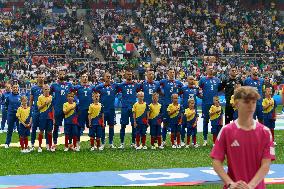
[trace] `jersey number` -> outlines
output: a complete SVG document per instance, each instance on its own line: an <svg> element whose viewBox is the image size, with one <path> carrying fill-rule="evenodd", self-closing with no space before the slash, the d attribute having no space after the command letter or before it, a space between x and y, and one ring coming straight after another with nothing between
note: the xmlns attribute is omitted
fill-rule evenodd
<svg viewBox="0 0 284 189"><path fill-rule="evenodd" d="M89 91L84 91L85 97L87 96L87 92Z"/></svg>
<svg viewBox="0 0 284 189"><path fill-rule="evenodd" d="M172 86L170 89L170 93L172 93L174 89Z"/></svg>
<svg viewBox="0 0 284 189"><path fill-rule="evenodd" d="M132 89L127 89L127 94L132 94Z"/></svg>
<svg viewBox="0 0 284 189"><path fill-rule="evenodd" d="M65 90L61 90L61 95L65 95Z"/></svg>
<svg viewBox="0 0 284 189"><path fill-rule="evenodd" d="M107 95L110 96L110 91L107 91Z"/></svg>
<svg viewBox="0 0 284 189"><path fill-rule="evenodd" d="M149 94L153 94L153 89L149 89Z"/></svg>

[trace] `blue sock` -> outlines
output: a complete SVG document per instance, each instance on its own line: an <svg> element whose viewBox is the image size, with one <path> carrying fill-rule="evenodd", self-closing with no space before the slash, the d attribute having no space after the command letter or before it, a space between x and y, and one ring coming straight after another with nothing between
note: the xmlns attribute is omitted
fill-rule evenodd
<svg viewBox="0 0 284 189"><path fill-rule="evenodd" d="M125 131L125 129L126 125L121 125L120 133L120 137L121 143L124 143Z"/></svg>
<svg viewBox="0 0 284 189"><path fill-rule="evenodd" d="M133 125L132 127L132 144L135 144L136 134L136 129Z"/></svg>
<svg viewBox="0 0 284 189"><path fill-rule="evenodd" d="M110 126L109 129L109 144L113 144L114 131L114 127L112 126Z"/></svg>
<svg viewBox="0 0 284 189"><path fill-rule="evenodd" d="M102 129L102 134L101 141L104 146L105 142L105 128Z"/></svg>
<svg viewBox="0 0 284 189"><path fill-rule="evenodd" d="M167 133L167 127L163 127L162 130L162 137L163 141L166 141Z"/></svg>
<svg viewBox="0 0 284 189"><path fill-rule="evenodd" d="M59 126L55 125L54 127L53 134L53 138L54 144L57 144L58 133L59 131Z"/></svg>

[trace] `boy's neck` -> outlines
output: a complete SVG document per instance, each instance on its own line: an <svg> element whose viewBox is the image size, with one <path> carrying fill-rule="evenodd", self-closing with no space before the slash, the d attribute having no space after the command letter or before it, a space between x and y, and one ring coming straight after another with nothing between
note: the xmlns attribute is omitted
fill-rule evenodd
<svg viewBox="0 0 284 189"><path fill-rule="evenodd" d="M142 101L138 101L138 103L143 104L144 103L143 99Z"/></svg>
<svg viewBox="0 0 284 189"><path fill-rule="evenodd" d="M239 114L237 121L238 124L240 128L244 129L245 130L249 130L253 129L254 125L254 122L253 115L249 116L247 115L243 115Z"/></svg>
<svg viewBox="0 0 284 189"><path fill-rule="evenodd" d="M271 99L271 96L269 96L265 98L270 99Z"/></svg>
<svg viewBox="0 0 284 189"><path fill-rule="evenodd" d="M68 101L69 104L73 104L74 101Z"/></svg>
<svg viewBox="0 0 284 189"><path fill-rule="evenodd" d="M178 102L173 102L173 105L177 106L178 104Z"/></svg>
<svg viewBox="0 0 284 189"><path fill-rule="evenodd" d="M95 100L94 104L98 104L99 102L98 101L96 102Z"/></svg>
<svg viewBox="0 0 284 189"><path fill-rule="evenodd" d="M158 104L158 102L152 102L152 104Z"/></svg>
<svg viewBox="0 0 284 189"><path fill-rule="evenodd" d="M22 105L23 108L27 108L28 107L26 103L25 105Z"/></svg>
<svg viewBox="0 0 284 189"><path fill-rule="evenodd" d="M44 94L45 97L49 97L49 94Z"/></svg>

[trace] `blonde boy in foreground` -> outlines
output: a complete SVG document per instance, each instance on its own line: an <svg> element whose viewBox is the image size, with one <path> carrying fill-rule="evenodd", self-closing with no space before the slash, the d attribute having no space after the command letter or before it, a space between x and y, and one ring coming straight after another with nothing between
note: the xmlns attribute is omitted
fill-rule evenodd
<svg viewBox="0 0 284 189"><path fill-rule="evenodd" d="M213 160L213 167L216 172L224 182L224 188L231 189L265 189L264 178L268 172L272 160L275 160L275 151L270 130L252 118L256 108L256 103L260 96L254 88L250 87L240 87L235 91L234 96L235 103L238 110L238 119L222 128L218 136L214 147L210 155ZM223 167L223 162L226 156L227 157L228 173L226 173Z"/></svg>

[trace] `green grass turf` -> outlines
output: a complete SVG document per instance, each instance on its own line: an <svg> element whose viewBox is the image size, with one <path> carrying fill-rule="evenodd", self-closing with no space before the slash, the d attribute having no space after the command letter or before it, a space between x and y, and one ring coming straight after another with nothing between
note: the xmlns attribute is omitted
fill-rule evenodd
<svg viewBox="0 0 284 189"><path fill-rule="evenodd" d="M123 150L106 148L104 151L89 152L89 142L83 142L81 152L63 152L63 145L59 146L59 150L54 153L44 151L41 154L34 152L27 154L21 154L18 148L12 148L8 149L0 148L0 160L1 164L0 175L17 175L21 174L50 173L88 172L101 171L108 171L150 169L177 168L202 167L211 166L211 159L208 157L211 150L211 146L186 149L172 149L169 147L163 150L155 150L137 151L129 147L130 141L130 137L129 133L126 137L127 148ZM277 160L273 163L280 164L284 164L284 151L283 149L284 143L283 139L284 131L276 131L275 135L278 145L276 149ZM205 188L220 188L220 185L212 185L205 186L195 186L190 188L196 189ZM6 134L0 134L0 141L1 145L5 142ZM274 185L267 188L284 188L284 185ZM198 132L198 143L201 144L202 134ZM119 144L119 135L115 135L115 144ZM12 141L17 142L17 137L14 133ZM105 188L121 188L119 187L102 187ZM178 188L176 187L166 187L169 188ZM139 187L130 187L134 189ZM169 139L166 143L169 144Z"/></svg>

